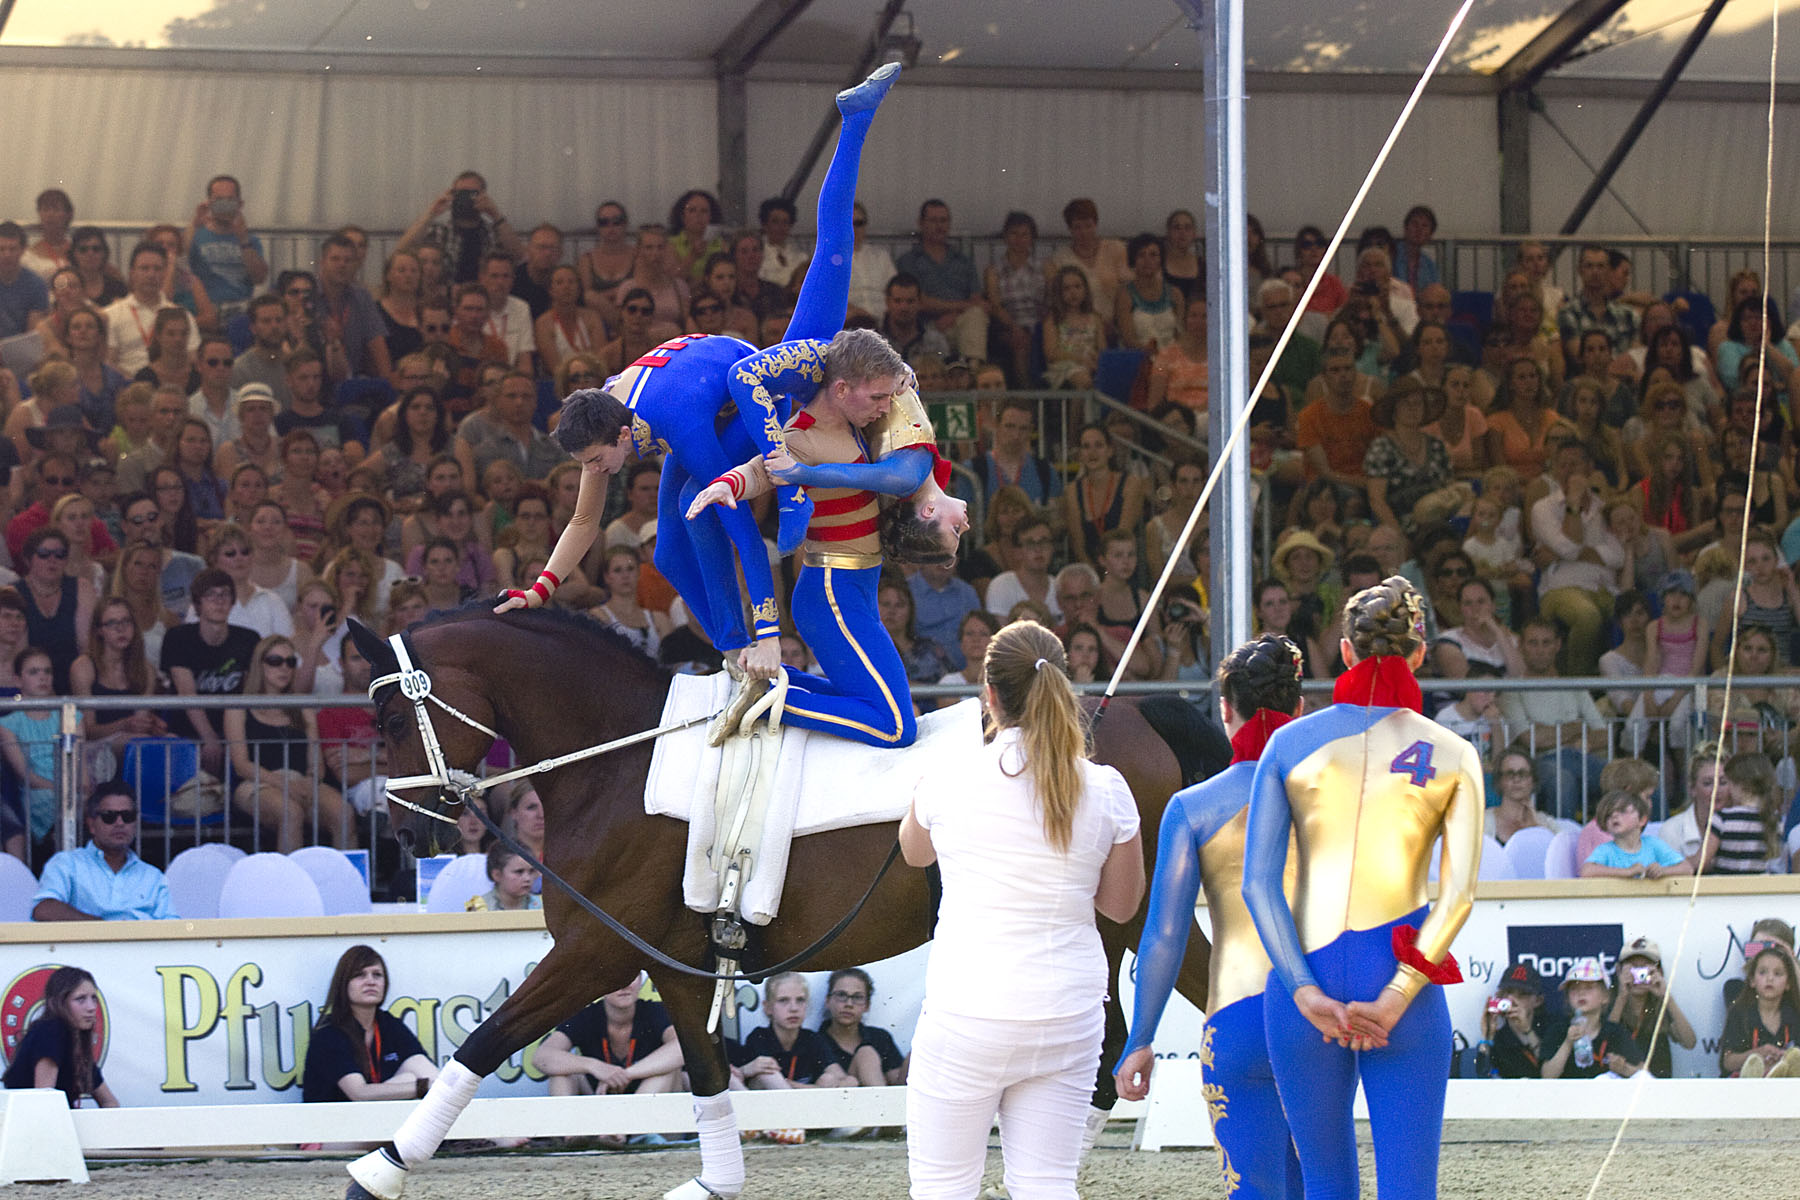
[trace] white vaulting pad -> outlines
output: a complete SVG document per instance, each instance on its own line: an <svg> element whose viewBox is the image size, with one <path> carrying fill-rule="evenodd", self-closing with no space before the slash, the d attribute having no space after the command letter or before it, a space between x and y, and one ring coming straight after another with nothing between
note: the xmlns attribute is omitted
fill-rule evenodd
<svg viewBox="0 0 1800 1200"><path fill-rule="evenodd" d="M980 701L971 698L919 718L916 744L903 750L882 749L807 730L784 727L758 870L746 889L741 910L750 918L775 913L785 867L787 838L866 824L898 821L910 807L914 786L930 764L949 754L975 752L982 742ZM706 746L707 726L703 723L657 739L646 787L646 812L690 822L689 850L684 889L688 906L707 912L716 906L718 878L706 858L714 836L714 797L723 758L722 750ZM733 681L722 673L707 677L675 675L661 720L664 725L720 711L731 695Z"/></svg>

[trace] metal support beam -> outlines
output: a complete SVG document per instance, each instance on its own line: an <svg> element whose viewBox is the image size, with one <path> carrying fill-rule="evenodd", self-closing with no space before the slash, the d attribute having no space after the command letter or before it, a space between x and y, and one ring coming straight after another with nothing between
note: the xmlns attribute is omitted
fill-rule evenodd
<svg viewBox="0 0 1800 1200"><path fill-rule="evenodd" d="M1207 133L1204 210L1209 316L1208 346L1209 386L1208 441L1215 459L1244 410L1254 402L1248 391L1248 295L1245 176L1243 0L1180 0L1202 41ZM1211 563L1210 591L1212 652L1214 663L1251 637L1254 518L1247 451L1225 463L1210 503Z"/></svg>
<svg viewBox="0 0 1800 1200"><path fill-rule="evenodd" d="M1498 87L1497 116L1500 159L1500 228L1502 233L1523 234L1531 231L1531 176L1529 119L1532 105L1531 87L1545 75L1563 63L1593 32L1613 17L1630 0L1576 0L1500 67L1493 77Z"/></svg>
<svg viewBox="0 0 1800 1200"><path fill-rule="evenodd" d="M720 74L743 73L755 64L769 44L810 7L812 0L762 0L735 26L715 51L713 57L716 68Z"/></svg>
<svg viewBox="0 0 1800 1200"><path fill-rule="evenodd" d="M1527 87L1503 91L1497 99L1499 130L1500 176L1500 232L1507 234L1525 234L1531 232L1531 176L1530 133L1531 93Z"/></svg>
<svg viewBox="0 0 1800 1200"><path fill-rule="evenodd" d="M813 0L761 0L725 37L712 56L716 89L716 112L718 179L717 186L726 224L736 226L744 224L749 210L747 148L747 73L770 44L809 7Z"/></svg>
<svg viewBox="0 0 1800 1200"><path fill-rule="evenodd" d="M725 225L739 228L745 224L749 210L747 148L747 95L746 76L742 72L720 73L715 79L716 126L718 173L717 187Z"/></svg>
<svg viewBox="0 0 1800 1200"><path fill-rule="evenodd" d="M1560 233L1566 237L1576 232L1613 177L1707 35L1728 0L1712 0L1707 9L1681 46L1659 80L1656 87L1643 103L1562 226Z"/></svg>
<svg viewBox="0 0 1800 1200"><path fill-rule="evenodd" d="M791 202L797 197L839 125L840 117L834 104L819 125L793 173L781 190L780 195ZM842 85L846 89L861 82L878 63L883 42L907 0L887 0L877 18L875 28L860 57Z"/></svg>
<svg viewBox="0 0 1800 1200"><path fill-rule="evenodd" d="M1496 71L1494 79L1501 91L1528 88L1545 74L1561 65L1584 40L1625 6L1630 0L1576 0Z"/></svg>

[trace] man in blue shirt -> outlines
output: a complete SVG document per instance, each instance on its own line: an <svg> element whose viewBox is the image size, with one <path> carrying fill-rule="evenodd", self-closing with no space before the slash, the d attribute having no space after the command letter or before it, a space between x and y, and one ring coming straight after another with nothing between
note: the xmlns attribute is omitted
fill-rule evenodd
<svg viewBox="0 0 1800 1200"><path fill-rule="evenodd" d="M58 852L45 864L32 915L34 921L172 919L176 917L163 873L145 862L131 849L138 832L139 808L134 790L122 780L100 783L88 797L85 807L89 842L81 849Z"/></svg>
<svg viewBox="0 0 1800 1200"><path fill-rule="evenodd" d="M919 636L929 638L943 648L957 671L967 666L960 648L960 627L964 616L980 607L979 597L970 584L956 576L954 561L941 561L921 565L908 581L914 602L916 631Z"/></svg>
<svg viewBox="0 0 1800 1200"><path fill-rule="evenodd" d="M29 331L34 320L49 310L49 292L43 279L23 266L23 256L26 240L24 231L16 222L0 220L0 338L12 337Z"/></svg>
<svg viewBox="0 0 1800 1200"><path fill-rule="evenodd" d="M221 308L221 319L237 313L266 279L270 270L259 238L249 231L243 209L240 183L233 176L219 175L208 181L206 199L196 209L190 233L189 263L192 271L203 284L210 299Z"/></svg>
<svg viewBox="0 0 1800 1200"><path fill-rule="evenodd" d="M963 358L987 360L988 309L979 273L970 259L949 243L951 216L949 208L942 200L929 199L921 206L918 223L918 244L900 257L896 264L898 272L913 275L919 282L921 294L920 313L951 340Z"/></svg>

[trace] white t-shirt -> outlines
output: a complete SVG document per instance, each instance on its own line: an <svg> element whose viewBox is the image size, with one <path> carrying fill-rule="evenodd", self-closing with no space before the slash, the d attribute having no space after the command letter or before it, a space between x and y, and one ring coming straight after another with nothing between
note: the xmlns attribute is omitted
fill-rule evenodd
<svg viewBox="0 0 1800 1200"><path fill-rule="evenodd" d="M134 296L129 294L104 309L107 325L107 342L117 368L129 378L149 365L148 342L153 330L156 312L163 307L175 307L173 301L163 298L154 306L141 305ZM199 328L190 314L187 318L189 352L198 350L200 342Z"/></svg>
<svg viewBox="0 0 1800 1200"><path fill-rule="evenodd" d="M528 304L521 298L509 295L503 308L497 312L491 311L483 331L506 344L509 366L515 365L522 353L535 350L534 324Z"/></svg>
<svg viewBox="0 0 1800 1200"><path fill-rule="evenodd" d="M916 787L912 810L931 838L943 876L943 898L926 976L926 1007L936 1012L988 1019L1039 1020L1075 1017L1092 1011L1108 992L1105 952L1095 922L1094 900L1102 868L1113 847L1138 833L1140 819L1131 792L1116 769L1083 760L1084 794L1075 814L1069 853L1059 853L1046 839L1031 773L1023 770L1020 731L1008 727L990 745L935 765Z"/></svg>
<svg viewBox="0 0 1800 1200"><path fill-rule="evenodd" d="M1004 619L1016 604L1032 598L1019 580L1016 572L1006 571L990 580L985 600L985 608ZM1044 602L1048 608L1053 619L1059 622L1064 618L1055 597L1054 581L1047 590Z"/></svg>

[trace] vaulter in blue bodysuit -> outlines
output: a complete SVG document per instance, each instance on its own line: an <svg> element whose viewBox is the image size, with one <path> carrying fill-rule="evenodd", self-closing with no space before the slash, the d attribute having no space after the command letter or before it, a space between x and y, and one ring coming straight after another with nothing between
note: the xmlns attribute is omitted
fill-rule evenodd
<svg viewBox="0 0 1800 1200"><path fill-rule="evenodd" d="M862 146L876 110L900 69L883 67L862 84L837 96L843 127L820 193L818 242L783 343L761 351L729 336L687 336L669 340L632 364L607 388L633 411L632 439L640 457L660 448L667 455L659 489L656 566L682 596L716 648L725 654L779 635L778 609L764 544L748 508L722 508L687 521L686 514L697 493L738 463L782 447L782 429L792 408L809 401L823 379L822 350L842 326L847 309L853 238L851 220ZM792 550L804 534L811 506L798 486L781 488L779 541L783 554ZM746 634L736 576L740 564L750 593L753 629ZM734 421L720 417L727 397L737 406ZM928 457L918 474L930 470Z"/></svg>
<svg viewBox="0 0 1800 1200"><path fill-rule="evenodd" d="M1395 576L1350 598L1345 609L1347 672L1336 681L1333 705L1288 724L1271 736L1253 775L1245 850L1244 897L1274 968L1264 993L1264 1018L1270 1059L1302 1168L1307 1200L1343 1200L1360 1195L1352 1105L1359 1077L1368 1101L1381 1200L1426 1200L1435 1197L1451 1025L1440 984L1460 980L1448 948L1472 907L1481 846L1484 798L1479 757L1468 743L1420 714L1421 693L1412 673L1424 654L1423 604L1409 583ZM1431 849L1441 836L1440 899L1428 907L1426 887ZM1297 845L1293 900L1283 892L1291 837Z"/></svg>
<svg viewBox="0 0 1800 1200"><path fill-rule="evenodd" d="M1214 777L1176 793L1164 812L1144 934L1137 949L1134 1010L1130 1034L1116 1072L1120 1096L1136 1100L1148 1091L1153 1035L1176 983L1194 920L1195 904L1204 883L1212 934L1206 1027L1201 1053L1204 1097L1221 1157L1227 1195L1252 1200L1302 1200L1300 1169L1271 1069L1263 1022L1263 993L1270 966L1241 894L1247 801L1258 758L1272 733L1292 720L1300 701L1301 657L1297 647L1280 635L1265 635L1227 655L1218 673L1228 731L1232 733L1233 763Z"/></svg>

